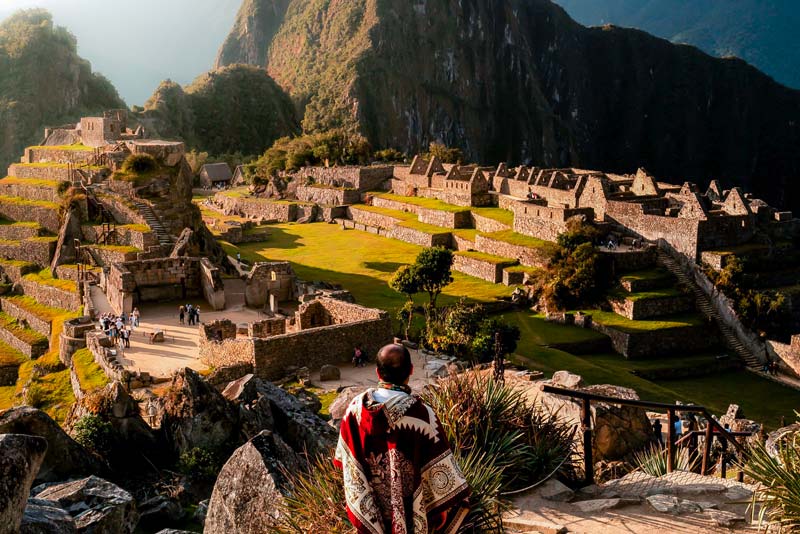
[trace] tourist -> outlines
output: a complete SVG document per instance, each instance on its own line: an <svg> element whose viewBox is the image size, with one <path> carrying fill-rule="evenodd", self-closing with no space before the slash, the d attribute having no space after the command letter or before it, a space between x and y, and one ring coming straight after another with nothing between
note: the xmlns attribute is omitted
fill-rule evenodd
<svg viewBox="0 0 800 534"><path fill-rule="evenodd" d="M662 447L664 446L662 431L662 425L660 419L655 419L652 425L653 432L657 443Z"/></svg>
<svg viewBox="0 0 800 534"><path fill-rule="evenodd" d="M123 329L121 333L125 348L130 348L130 331L126 329Z"/></svg>
<svg viewBox="0 0 800 534"><path fill-rule="evenodd" d="M194 309L194 324L200 324L200 307L198 306L197 305Z"/></svg>
<svg viewBox="0 0 800 534"><path fill-rule="evenodd" d="M680 437L682 434L682 421L680 417L676 416L675 416L673 420L674 435L676 439Z"/></svg>
<svg viewBox="0 0 800 534"><path fill-rule="evenodd" d="M365 365L363 359L363 352L360 345L356 345L353 355L353 359L352 359L354 367L361 367Z"/></svg>
<svg viewBox="0 0 800 534"><path fill-rule="evenodd" d="M453 457L444 430L431 409L418 397L412 395L408 384L413 368L409 351L402 345L391 344L382 348L377 357L378 388L371 388L354 399L341 422L339 441L333 463L345 473L348 486L345 492L347 513L358 534L382 532L457 532L468 511L469 486ZM420 494L427 498L414 498Z"/></svg>
<svg viewBox="0 0 800 534"><path fill-rule="evenodd" d="M191 304L187 304L186 307L187 321L188 325L193 325L194 323L194 312L193 308Z"/></svg>
<svg viewBox="0 0 800 534"><path fill-rule="evenodd" d="M133 327L139 327L140 315L138 308L134 308L132 314L132 323Z"/></svg>
<svg viewBox="0 0 800 534"><path fill-rule="evenodd" d="M124 322L122 317L120 316L121 317L117 317L116 322L115 324L118 335L120 334L124 327Z"/></svg>
<svg viewBox="0 0 800 534"><path fill-rule="evenodd" d="M182 304L179 308L179 322L182 326L183 325L185 321L185 317L186 309Z"/></svg>

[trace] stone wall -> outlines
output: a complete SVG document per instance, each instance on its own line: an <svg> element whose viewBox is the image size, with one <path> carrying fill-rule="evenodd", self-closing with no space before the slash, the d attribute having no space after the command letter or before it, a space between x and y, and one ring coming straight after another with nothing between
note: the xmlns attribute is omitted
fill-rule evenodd
<svg viewBox="0 0 800 534"><path fill-rule="evenodd" d="M456 271L494 283L499 283L503 281L503 268L515 263L512 261L500 264L471 257L455 254L454 259L453 267Z"/></svg>
<svg viewBox="0 0 800 534"><path fill-rule="evenodd" d="M48 147L29 147L25 149L22 163L57 163L61 164L70 163L85 162L94 155L94 150L90 149L84 150L76 150L60 149Z"/></svg>
<svg viewBox="0 0 800 534"><path fill-rule="evenodd" d="M116 313L130 313L133 307L143 302L164 301L204 296L201 278L201 258L178 257L176 258L161 258L112 264L106 279L106 292L110 304Z"/></svg>
<svg viewBox="0 0 800 534"><path fill-rule="evenodd" d="M114 244L119 245L135 247L143 251L147 250L152 246L159 246L158 237L151 231L144 232L121 225L114 228L116 235L114 239ZM99 225L83 225L82 232L85 240L94 243L98 242L103 231L103 227Z"/></svg>
<svg viewBox="0 0 800 534"><path fill-rule="evenodd" d="M49 345L48 340L43 340L32 344L18 338L11 332L0 326L0 340L20 352L32 359L35 359L41 356L47 352Z"/></svg>
<svg viewBox="0 0 800 534"><path fill-rule="evenodd" d="M0 240L5 241L12 240L17 241L39 236L43 233L41 228L35 225L23 224L2 224L0 227Z"/></svg>
<svg viewBox="0 0 800 534"><path fill-rule="evenodd" d="M269 199L253 198L238 198L230 197L222 193L217 193L213 198L214 204L219 207L220 211L226 215L234 215L252 219L282 222L292 222L298 220L298 205L293 203L282 201L274 201Z"/></svg>
<svg viewBox="0 0 800 534"><path fill-rule="evenodd" d="M54 208L39 206L30 202L24 202L4 201L0 200L0 217L13 221L27 221L36 222L49 231L54 234L58 234L60 227L60 222L58 210Z"/></svg>
<svg viewBox="0 0 800 534"><path fill-rule="evenodd" d="M252 338L239 338L225 339L222 341L217 341L201 337L199 341L199 358L205 364L216 369L245 364L254 365L254 346L255 340Z"/></svg>
<svg viewBox="0 0 800 534"><path fill-rule="evenodd" d="M629 359L644 359L666 357L690 354L710 349L717 345L719 341L716 331L710 327L684 327L636 333L630 333L605 326L596 322L592 322L592 328L610 337L614 351Z"/></svg>
<svg viewBox="0 0 800 534"><path fill-rule="evenodd" d="M418 218L420 222L437 226L448 228L469 228L472 224L472 219L468 210L457 212L448 211L424 208L419 208L418 212Z"/></svg>
<svg viewBox="0 0 800 534"><path fill-rule="evenodd" d="M274 296L278 303L293 300L296 296L296 279L295 274L289 262L261 262L254 264L246 279L245 290L245 302L248 307L259 308L263 307L270 302L270 294Z"/></svg>
<svg viewBox="0 0 800 534"><path fill-rule="evenodd" d="M656 253L656 247L652 246L647 246L646 248L635 250L622 250L618 249L611 251L604 249L599 249L601 256L606 260L610 261L616 273L621 273L641 270L653 267L656 263L657 254Z"/></svg>
<svg viewBox="0 0 800 534"><path fill-rule="evenodd" d="M457 251L475 250L475 241L460 236L453 232L452 237L452 241L450 247Z"/></svg>
<svg viewBox="0 0 800 534"><path fill-rule="evenodd" d="M8 315L17 319L26 321L30 327L44 336L49 338L51 333L51 322L43 319L36 315L29 312L25 309L16 305L14 302L4 297L0 297L0 309Z"/></svg>
<svg viewBox="0 0 800 534"><path fill-rule="evenodd" d="M416 214L420 208L416 204L407 203L375 196L371 201L373 206Z"/></svg>
<svg viewBox="0 0 800 534"><path fill-rule="evenodd" d="M27 274L34 273L38 271L37 265L29 264L16 264L11 262L0 260L0 272L8 277L12 282L15 285L19 284L23 277ZM38 264L43 265L49 264L49 259L47 263ZM0 256L3 256L2 252L0 252Z"/></svg>
<svg viewBox="0 0 800 534"><path fill-rule="evenodd" d="M122 249L108 248L101 245L87 245L84 247L99 266L109 266L115 263L123 263L137 260L138 255L138 251L131 251Z"/></svg>
<svg viewBox="0 0 800 534"><path fill-rule="evenodd" d="M339 188L320 186L307 186L301 185L297 187L296 194L297 200L330 206L337 206L351 204L358 204L361 200L361 193L355 189Z"/></svg>
<svg viewBox="0 0 800 534"><path fill-rule="evenodd" d="M437 246L448 247L452 241L452 234L449 232L430 234L414 228L400 226L396 226L388 231L386 236L402 241L424 247L430 247Z"/></svg>
<svg viewBox="0 0 800 534"><path fill-rule="evenodd" d="M82 304L80 296L77 291L68 291L55 287L39 283L23 278L21 284L25 295L33 298L39 302L48 306L72 311L76 311L80 308Z"/></svg>
<svg viewBox="0 0 800 534"><path fill-rule="evenodd" d="M633 320L645 320L656 317L672 315L690 310L693 306L693 298L687 294L682 296L635 300L625 299L611 300L610 303L614 312L627 318Z"/></svg>
<svg viewBox="0 0 800 534"><path fill-rule="evenodd" d="M201 339L208 340L221 341L227 339L234 339L237 335L237 326L233 321L226 319L221 319L206 323L202 323L199 327L199 334Z"/></svg>
<svg viewBox="0 0 800 534"><path fill-rule="evenodd" d="M305 167L296 172L293 176L302 181L312 177L315 183L339 187L348 187L364 192L377 190L382 188L383 184L393 177L393 166L384 166L362 167L346 166L344 167Z"/></svg>
<svg viewBox="0 0 800 534"><path fill-rule="evenodd" d="M24 183L17 183L4 181L0 181L0 195L24 198L28 200L32 200L52 202L60 202L61 198L56 187L51 187L40 185L36 185Z"/></svg>
<svg viewBox="0 0 800 534"><path fill-rule="evenodd" d="M95 331L95 326L90 317L86 316L64 321L62 332L59 337L59 360L66 366L70 366L73 354L79 350L86 347L86 334Z"/></svg>
<svg viewBox="0 0 800 534"><path fill-rule="evenodd" d="M286 333L286 318L282 317L274 317L248 324L248 337L255 338L264 338L276 335L281 335Z"/></svg>
<svg viewBox="0 0 800 534"><path fill-rule="evenodd" d="M355 222L368 226L390 229L394 227L403 220L384 214L370 211L352 206L347 208L348 217Z"/></svg>
<svg viewBox="0 0 800 534"><path fill-rule="evenodd" d="M30 239L17 242L0 242L0 257L29 262L33 263L40 266L48 266L55 251L56 244L56 240L44 239Z"/></svg>
<svg viewBox="0 0 800 534"><path fill-rule="evenodd" d="M351 361L354 348L358 344L369 358L373 358L381 346L392 341L393 336L390 318L386 315L381 319L316 328L294 333L253 340L254 346L255 374L264 379L275 380L285 376L287 367L307 367L311 369L319 369L322 365L347 363Z"/></svg>
<svg viewBox="0 0 800 534"><path fill-rule="evenodd" d="M35 166L20 164L12 164L8 170L8 176L10 177L59 181L71 181L69 169L66 165L42 166Z"/></svg>
<svg viewBox="0 0 800 534"><path fill-rule="evenodd" d="M112 381L118 381L127 385L131 384L134 374L124 369L116 357L111 354L109 350L112 343L109 338L99 331L95 331L86 333L86 346L92 354L95 361Z"/></svg>
<svg viewBox="0 0 800 534"><path fill-rule="evenodd" d="M475 250L497 256L513 259L517 259L524 266L545 268L550 258L550 254L548 250L540 248L530 248L512 244L490 238L486 236L477 235L475 242Z"/></svg>
<svg viewBox="0 0 800 534"><path fill-rule="evenodd" d="M200 282L203 294L206 300L213 310L225 310L225 297L224 286L221 275L220 270L216 267L206 258L200 259Z"/></svg>
<svg viewBox="0 0 800 534"><path fill-rule="evenodd" d="M11 364L13 365L0 366L0 387L6 387L15 385L18 379L18 374L19 364Z"/></svg>
<svg viewBox="0 0 800 534"><path fill-rule="evenodd" d="M478 232L489 233L504 231L511 229L508 225L487 217L481 216L471 211L472 225Z"/></svg>
<svg viewBox="0 0 800 534"><path fill-rule="evenodd" d="M143 216L135 209L122 200L114 196L107 194L98 194L97 197L100 202L113 216L116 221L123 224L148 224Z"/></svg>
<svg viewBox="0 0 800 534"><path fill-rule="evenodd" d="M571 209L557 208L532 204L520 208L518 203L515 213L513 229L518 233L549 241L556 241L557 237L566 231L567 220L576 216L585 216L590 222L594 217L592 209Z"/></svg>

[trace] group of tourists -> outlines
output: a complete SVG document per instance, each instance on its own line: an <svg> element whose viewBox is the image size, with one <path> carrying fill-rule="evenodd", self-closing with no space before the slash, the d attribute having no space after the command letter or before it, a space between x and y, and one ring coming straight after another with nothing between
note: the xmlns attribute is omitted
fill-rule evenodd
<svg viewBox="0 0 800 534"><path fill-rule="evenodd" d="M179 318L179 323L182 325L186 324L191 325L195 325L200 323L200 310L199 306L193 306L192 304L180 305L178 310Z"/></svg>
<svg viewBox="0 0 800 534"><path fill-rule="evenodd" d="M106 313L101 315L99 320L101 329L121 349L130 348L130 339L133 329L139 326L140 314L138 308L134 308L130 315L124 313L117 315L110 313Z"/></svg>
<svg viewBox="0 0 800 534"><path fill-rule="evenodd" d="M779 368L776 360L769 359L765 362L763 366L762 371L766 374L774 376L777 376Z"/></svg>

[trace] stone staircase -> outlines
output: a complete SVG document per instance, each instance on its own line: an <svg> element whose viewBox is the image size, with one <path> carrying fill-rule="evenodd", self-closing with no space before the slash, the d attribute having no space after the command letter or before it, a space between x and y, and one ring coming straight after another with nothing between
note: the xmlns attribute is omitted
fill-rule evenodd
<svg viewBox="0 0 800 534"><path fill-rule="evenodd" d="M707 318L715 322L723 338L725 346L734 351L737 357L748 367L755 370L760 370L762 365L759 359L739 340L734 331L722 318L706 294L693 278L689 276L675 259L659 248L657 252L658 263L672 273L682 284L691 289L696 301L697 309Z"/></svg>
<svg viewBox="0 0 800 534"><path fill-rule="evenodd" d="M173 241L152 209L150 205L140 201L134 201L135 206L146 222L156 235L160 245L166 248L171 248L173 245Z"/></svg>

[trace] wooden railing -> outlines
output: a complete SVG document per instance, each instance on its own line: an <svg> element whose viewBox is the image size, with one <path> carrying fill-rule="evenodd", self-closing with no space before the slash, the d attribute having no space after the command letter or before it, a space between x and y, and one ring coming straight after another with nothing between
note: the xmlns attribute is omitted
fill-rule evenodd
<svg viewBox="0 0 800 534"><path fill-rule="evenodd" d="M581 426L584 456L585 479L587 484L594 484L594 468L592 448L593 434L591 416L591 402L638 407L653 410L665 411L668 415L667 432L667 471L672 472L675 467L676 454L679 444L689 443L692 437L704 436L702 456L701 474L706 475L711 471L711 451L713 439L719 439L725 451L730 443L740 454L744 455L746 451L736 438L750 436L751 432L731 432L721 426L704 406L692 405L678 405L604 396L547 385L543 385L539 387L543 392L575 399L581 401ZM707 422L705 430L692 432L677 440L674 423L677 412L702 414ZM724 457L722 469L726 469Z"/></svg>

